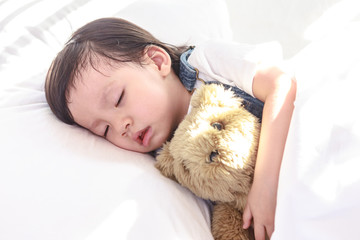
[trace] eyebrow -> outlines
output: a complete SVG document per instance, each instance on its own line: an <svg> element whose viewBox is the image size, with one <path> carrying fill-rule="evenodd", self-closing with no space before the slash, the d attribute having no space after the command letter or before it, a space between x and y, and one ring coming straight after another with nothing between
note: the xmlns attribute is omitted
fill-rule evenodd
<svg viewBox="0 0 360 240"><path fill-rule="evenodd" d="M106 101L107 95L108 97L110 90L111 92L111 87L109 87L113 84L108 84L105 88L103 92L101 93L100 102L101 106L102 104L103 106Z"/></svg>
<svg viewBox="0 0 360 240"><path fill-rule="evenodd" d="M106 105L107 97L110 93L112 89L113 82L110 82L110 83L106 85L103 92L101 93L99 105L101 109L102 108ZM104 134L99 132L99 134L94 131L97 127L98 126L100 121L99 119L95 119L91 124L89 130L97 135L102 136Z"/></svg>
<svg viewBox="0 0 360 240"><path fill-rule="evenodd" d="M103 105L106 101L107 95L108 97L114 88L113 89L113 85L115 84L115 81L112 81L106 85L103 92L102 91L100 102L101 100L101 102Z"/></svg>

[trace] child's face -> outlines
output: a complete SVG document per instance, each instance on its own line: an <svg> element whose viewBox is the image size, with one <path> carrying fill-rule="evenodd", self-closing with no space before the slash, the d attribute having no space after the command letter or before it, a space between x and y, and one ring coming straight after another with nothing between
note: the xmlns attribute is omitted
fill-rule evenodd
<svg viewBox="0 0 360 240"><path fill-rule="evenodd" d="M161 147L163 143L167 140L184 116L184 113L179 114L179 109L177 108L179 96L174 93L174 87L171 79L166 79L159 72L158 68L155 64L151 64L141 67L133 63L130 63L113 68L100 63L97 67L98 71L90 67L82 72L81 78L75 80L75 87L71 88L69 94L69 103L68 105L76 123L88 129L97 135L102 136L117 146L126 149L139 152L149 152Z"/></svg>

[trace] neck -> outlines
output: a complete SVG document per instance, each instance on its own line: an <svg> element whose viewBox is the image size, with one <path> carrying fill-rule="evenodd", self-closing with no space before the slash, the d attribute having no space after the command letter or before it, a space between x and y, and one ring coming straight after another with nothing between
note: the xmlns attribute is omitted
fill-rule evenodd
<svg viewBox="0 0 360 240"><path fill-rule="evenodd" d="M169 94L175 94L172 96L176 96L176 101L174 104L174 111L176 111L176 119L174 129L175 130L187 114L189 108L191 96L192 96L191 92L188 91L181 82L177 75L173 72L172 72L171 76L172 80L171 81L173 85L172 87L173 91Z"/></svg>

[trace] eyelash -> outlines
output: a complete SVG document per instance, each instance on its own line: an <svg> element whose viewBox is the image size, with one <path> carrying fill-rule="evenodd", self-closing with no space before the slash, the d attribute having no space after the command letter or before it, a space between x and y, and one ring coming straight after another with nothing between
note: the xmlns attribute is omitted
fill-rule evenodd
<svg viewBox="0 0 360 240"><path fill-rule="evenodd" d="M103 138L106 138L108 130L109 130L109 125L107 125L103 136L105 137Z"/></svg>
<svg viewBox="0 0 360 240"><path fill-rule="evenodd" d="M117 107L120 103L124 95L124 92L125 91L121 92L121 94L118 100L118 101L115 106Z"/></svg>
<svg viewBox="0 0 360 240"><path fill-rule="evenodd" d="M117 103L116 103L115 107L118 107L124 95L124 91L123 91L120 96ZM109 125L107 125L103 136L104 136L105 139L106 137L109 129Z"/></svg>

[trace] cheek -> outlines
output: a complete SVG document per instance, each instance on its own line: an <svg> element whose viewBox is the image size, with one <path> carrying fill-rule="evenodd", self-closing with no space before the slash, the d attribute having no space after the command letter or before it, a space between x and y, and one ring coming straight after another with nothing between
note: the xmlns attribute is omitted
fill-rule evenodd
<svg viewBox="0 0 360 240"><path fill-rule="evenodd" d="M145 92L142 92L142 94L138 95L137 99L134 102L135 109L140 110L145 114L145 113L150 114L155 114L160 113L164 111L164 108L167 108L169 101L166 94L164 92L160 91L157 89L149 89Z"/></svg>

